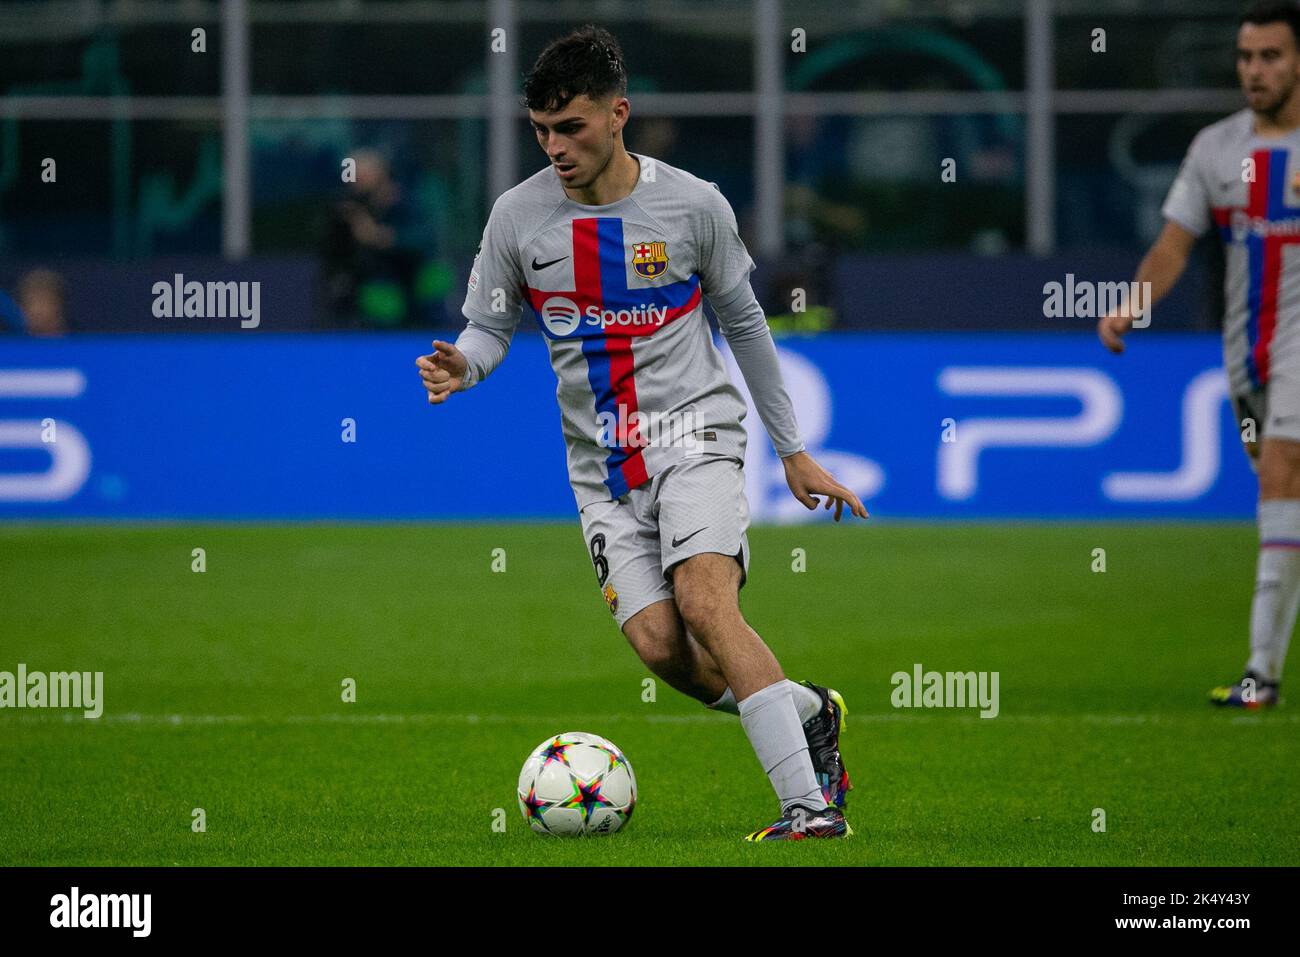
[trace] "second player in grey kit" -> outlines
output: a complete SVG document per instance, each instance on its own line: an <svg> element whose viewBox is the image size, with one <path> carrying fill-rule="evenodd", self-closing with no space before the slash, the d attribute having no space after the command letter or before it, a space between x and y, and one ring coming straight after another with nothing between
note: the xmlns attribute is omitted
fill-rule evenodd
<svg viewBox="0 0 1300 957"><path fill-rule="evenodd" d="M1181 276L1197 238L1213 230L1224 250L1223 358L1232 403L1246 451L1260 479L1257 518L1259 545L1249 627L1249 655L1241 680L1211 689L1210 698L1218 706L1256 710L1278 705L1283 667L1300 607L1300 7L1292 0L1267 0L1254 5L1241 16L1236 39L1236 70L1247 107L1201 130L1192 143L1162 210L1166 223L1140 265L1134 280L1150 284L1152 302L1158 302ZM1097 333L1109 350L1123 352L1123 338L1134 325L1134 316L1122 309L1099 320Z"/></svg>
<svg viewBox="0 0 1300 957"><path fill-rule="evenodd" d="M747 278L754 265L737 232L735 213L716 187L682 170L625 150L622 133L630 111L622 52L609 32L589 26L555 41L544 50L523 84L530 120L549 165L496 199L471 274L463 312L469 324L454 344L435 340L433 353L416 360L432 405L482 382L503 359L525 305L544 333L555 373L570 479L599 589L626 637L646 665L671 686L715 709L736 713L782 805L779 820L748 835L748 841L850 836L842 811L850 783L838 750L845 703L834 689L787 680L773 653L740 613L738 596L748 570L748 509L744 493L745 403L729 379L703 312L707 296L783 465L792 494L812 510L819 502L867 518L863 504L804 451L765 317Z"/></svg>

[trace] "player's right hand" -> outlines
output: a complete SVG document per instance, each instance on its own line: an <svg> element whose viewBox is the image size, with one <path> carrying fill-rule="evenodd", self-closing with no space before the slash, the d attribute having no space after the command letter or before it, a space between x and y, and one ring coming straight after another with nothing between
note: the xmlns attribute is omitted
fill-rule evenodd
<svg viewBox="0 0 1300 957"><path fill-rule="evenodd" d="M432 343L435 351L428 355L421 356L415 361L427 392L429 404L439 404L446 401L450 394L460 389L468 370L468 362L463 353L453 344L435 339Z"/></svg>
<svg viewBox="0 0 1300 957"><path fill-rule="evenodd" d="M1105 315L1098 323L1097 331L1100 339L1104 346L1113 353L1118 354L1123 353L1125 346L1121 337L1131 329L1133 322L1132 317L1116 313Z"/></svg>

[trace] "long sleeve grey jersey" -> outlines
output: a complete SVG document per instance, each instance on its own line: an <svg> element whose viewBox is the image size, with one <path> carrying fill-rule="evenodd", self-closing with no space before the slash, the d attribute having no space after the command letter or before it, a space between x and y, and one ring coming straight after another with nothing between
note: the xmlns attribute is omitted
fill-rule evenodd
<svg viewBox="0 0 1300 957"><path fill-rule="evenodd" d="M719 321L720 328L743 375L756 409L778 455L783 457L805 450L805 445L800 439L792 404L785 388L774 343L763 311L747 279L729 295L710 302ZM462 389L469 389L491 373L507 354L512 337L511 333L470 321L455 343L468 359L469 371Z"/></svg>
<svg viewBox="0 0 1300 957"><path fill-rule="evenodd" d="M783 457L803 449L766 320L747 279L754 264L739 237L733 210L714 185L648 157L637 156L643 173L630 195L605 206L586 206L569 199L550 166L504 194L494 204L470 278L463 313L470 322L456 342L471 366L462 388L470 388L490 374L504 357L525 304L546 338L554 371L571 481L579 509L592 502L619 498L688 453L680 441L656 441L654 422L690 422L689 434L702 451L745 458L745 402L728 376L703 312L703 298L708 295L775 448ZM622 423L638 419L652 424L639 434L622 430Z"/></svg>

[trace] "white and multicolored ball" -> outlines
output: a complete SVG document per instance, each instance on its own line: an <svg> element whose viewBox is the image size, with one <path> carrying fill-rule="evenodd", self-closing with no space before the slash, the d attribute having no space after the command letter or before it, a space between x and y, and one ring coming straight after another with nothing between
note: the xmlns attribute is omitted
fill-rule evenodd
<svg viewBox="0 0 1300 957"><path fill-rule="evenodd" d="M556 836L606 835L615 833L628 822L636 803L636 780L630 763L618 747L603 737L583 732L565 732L543 741L525 760L518 782L518 800L522 814L533 830L541 834Z"/></svg>

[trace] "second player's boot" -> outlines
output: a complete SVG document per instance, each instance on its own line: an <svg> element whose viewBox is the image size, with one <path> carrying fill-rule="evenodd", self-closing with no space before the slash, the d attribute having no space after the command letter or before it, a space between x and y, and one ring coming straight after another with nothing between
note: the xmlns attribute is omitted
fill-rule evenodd
<svg viewBox="0 0 1300 957"><path fill-rule="evenodd" d="M1216 705L1222 707L1236 707L1251 710L1270 708L1277 704L1279 695L1279 683L1265 681L1252 671L1247 671L1241 680L1231 685L1217 687L1211 690L1210 699Z"/></svg>

